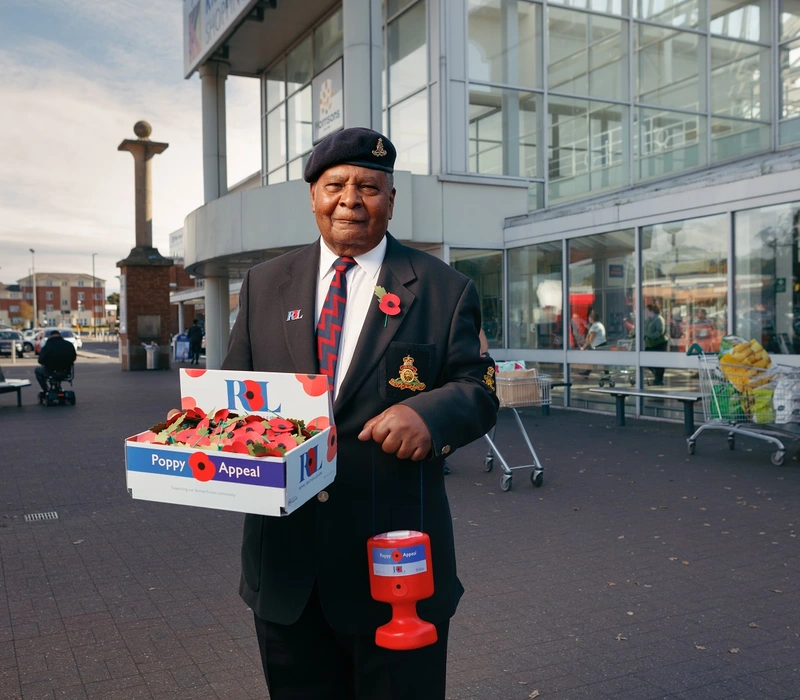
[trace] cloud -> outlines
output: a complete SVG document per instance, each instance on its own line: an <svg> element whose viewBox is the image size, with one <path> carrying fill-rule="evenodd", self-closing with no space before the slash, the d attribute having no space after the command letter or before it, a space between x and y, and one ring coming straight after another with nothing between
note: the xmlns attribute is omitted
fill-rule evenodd
<svg viewBox="0 0 800 700"><path fill-rule="evenodd" d="M96 274L115 286L116 261L125 257L134 243L133 159L129 153L116 151L123 138L133 138L132 125L141 118L153 124L152 140L169 142L168 150L153 160L153 215L154 245L167 255L169 232L181 227L186 214L203 204L201 99L199 79L182 80L182 11L180 2L140 2L88 3L75 0L39 0L51 10L68 18L74 35L93 34L97 42L92 49L43 36L28 36L12 45L0 44L0 123L4 124L0 181L0 280L9 283L28 274L31 247L35 248L37 270L91 273L91 253L97 253ZM229 180L230 184L260 168L258 80L229 79Z"/></svg>

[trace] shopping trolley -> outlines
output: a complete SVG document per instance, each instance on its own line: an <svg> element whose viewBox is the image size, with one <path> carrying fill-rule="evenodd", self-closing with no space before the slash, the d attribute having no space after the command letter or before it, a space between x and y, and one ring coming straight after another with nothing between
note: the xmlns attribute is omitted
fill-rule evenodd
<svg viewBox="0 0 800 700"><path fill-rule="evenodd" d="M517 408L537 406L550 406L551 378L545 374L538 374L536 369L497 373L496 378L496 389L501 409L508 408L512 410L518 426L533 458L533 463L511 467L504 458L494 442L496 426L485 437L490 449L484 461L485 472L491 472L494 465L494 456L496 455L502 467L501 489L506 492L512 489L513 471L518 469L533 468L530 478L533 486L540 487L543 483L543 467L528 436L518 412Z"/></svg>
<svg viewBox="0 0 800 700"><path fill-rule="evenodd" d="M776 427L776 411L781 412L794 402L800 404L800 369L780 366L769 368L736 365L726 363L722 367L717 355L704 354L699 354L699 374L705 423L696 430L687 440L688 454L695 454L697 437L706 430L726 430L729 449L735 450L735 435L744 435L769 442L777 448L771 455L771 462L778 466L784 464L786 449L780 438L798 439L786 429L782 430ZM792 417L787 416L786 423L790 422Z"/></svg>
<svg viewBox="0 0 800 700"><path fill-rule="evenodd" d="M601 388L608 384L609 387L614 388L617 383L626 382L633 388L636 383L636 373L635 369L621 368L611 369L605 368L598 382ZM613 351L625 351L629 352L634 350L635 339L631 338L619 339L615 344L609 348Z"/></svg>

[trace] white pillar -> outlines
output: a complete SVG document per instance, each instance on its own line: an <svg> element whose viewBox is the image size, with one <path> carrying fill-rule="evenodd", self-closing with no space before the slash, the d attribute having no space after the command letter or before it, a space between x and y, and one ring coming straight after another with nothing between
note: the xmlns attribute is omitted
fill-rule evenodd
<svg viewBox="0 0 800 700"><path fill-rule="evenodd" d="M185 319L184 312L185 314L184 302L178 302L178 334L184 333L186 329L185 323Z"/></svg>
<svg viewBox="0 0 800 700"><path fill-rule="evenodd" d="M202 105L204 200L207 203L222 196L227 193L226 120L225 81L229 71L229 64L216 61L209 61L200 67L199 72L201 79Z"/></svg>
<svg viewBox="0 0 800 700"><path fill-rule="evenodd" d="M217 61L210 61L200 67L199 73L201 78L202 94L204 201L208 203L227 194L226 121L225 80L229 71L229 64ZM205 277L205 308L206 364L207 369L216 369L220 367L226 353L229 330L228 313L222 314L223 304L227 310L229 279L225 276Z"/></svg>
<svg viewBox="0 0 800 700"><path fill-rule="evenodd" d="M228 311L229 301L229 285L227 277L207 277L205 281L205 319L206 347L206 369L219 369L227 351L227 345L229 333L229 316Z"/></svg>
<svg viewBox="0 0 800 700"><path fill-rule="evenodd" d="M344 117L345 127L360 126L382 131L382 92L381 88L382 72L382 9L381 0L343 0L344 103Z"/></svg>

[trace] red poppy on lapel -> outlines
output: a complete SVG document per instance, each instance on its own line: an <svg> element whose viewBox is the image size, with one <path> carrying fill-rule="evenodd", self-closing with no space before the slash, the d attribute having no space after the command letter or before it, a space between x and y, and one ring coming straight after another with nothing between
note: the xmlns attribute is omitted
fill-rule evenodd
<svg viewBox="0 0 800 700"><path fill-rule="evenodd" d="M375 286L374 292L379 301L379 309L386 314L384 325L386 327L389 315L394 316L401 312L400 303L400 298L395 294L387 292L386 289L380 286Z"/></svg>

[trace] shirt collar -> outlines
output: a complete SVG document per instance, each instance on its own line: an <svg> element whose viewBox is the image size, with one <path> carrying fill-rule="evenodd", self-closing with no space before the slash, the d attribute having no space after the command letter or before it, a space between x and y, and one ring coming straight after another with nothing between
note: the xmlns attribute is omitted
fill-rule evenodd
<svg viewBox="0 0 800 700"><path fill-rule="evenodd" d="M379 244L365 254L357 256L354 258L359 267L361 267L369 278L376 279L384 259L387 247L387 238L385 235ZM323 279L330 271L333 265L339 256L332 252L325 243L321 236L320 238L320 259L319 280Z"/></svg>

